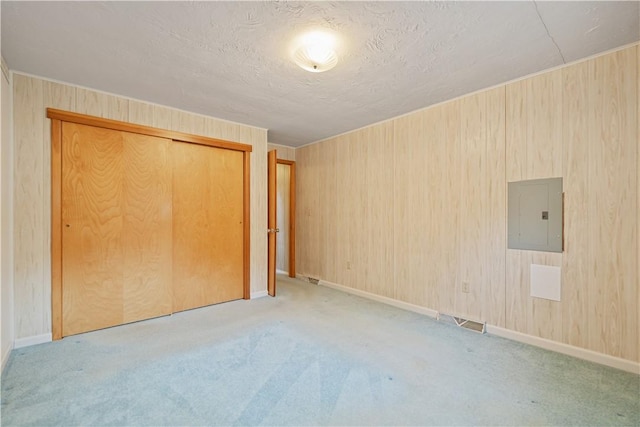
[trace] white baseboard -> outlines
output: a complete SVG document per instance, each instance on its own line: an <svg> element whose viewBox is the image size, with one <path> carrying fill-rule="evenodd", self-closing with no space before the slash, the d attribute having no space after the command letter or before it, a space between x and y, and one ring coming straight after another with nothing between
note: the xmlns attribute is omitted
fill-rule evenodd
<svg viewBox="0 0 640 427"><path fill-rule="evenodd" d="M486 324L486 332L489 334L528 344L545 349L607 366L640 375L640 363L612 356L586 349L550 340L529 335L492 325ZM439 312L434 310L363 291L354 289L348 287L323 280L319 280L319 285L330 287L341 291L373 300L406 310L426 315L431 317L438 318ZM297 273L296 277L301 280L308 281L308 277Z"/></svg>
<svg viewBox="0 0 640 427"><path fill-rule="evenodd" d="M276 269L276 273L278 274L287 275L289 274L288 271L285 271L280 269Z"/></svg>
<svg viewBox="0 0 640 427"><path fill-rule="evenodd" d="M640 363L600 353L590 350L558 342L525 334L507 329L487 324L486 327L488 334L494 335L546 349L592 362L615 368L632 373L640 375Z"/></svg>
<svg viewBox="0 0 640 427"><path fill-rule="evenodd" d="M52 333L43 334L39 335L16 339L14 342L14 348L16 349L29 346L50 342L52 341Z"/></svg>
<svg viewBox="0 0 640 427"><path fill-rule="evenodd" d="M12 349L13 351L13 346L9 346L9 347L6 352L2 355L1 368L0 372L4 373L3 372L7 362L8 362Z"/></svg>
<svg viewBox="0 0 640 427"><path fill-rule="evenodd" d="M319 280L319 285L325 286L358 296L369 299L406 310L429 316L429 317L438 318L438 311L412 304L364 291L358 290L323 280Z"/></svg>
<svg viewBox="0 0 640 427"><path fill-rule="evenodd" d="M266 290L261 291L251 292L250 297L250 299L254 299L268 296L268 291Z"/></svg>

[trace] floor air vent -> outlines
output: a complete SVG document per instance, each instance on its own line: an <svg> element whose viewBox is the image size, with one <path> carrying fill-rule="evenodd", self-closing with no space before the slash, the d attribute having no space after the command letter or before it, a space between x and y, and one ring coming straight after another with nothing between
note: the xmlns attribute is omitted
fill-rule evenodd
<svg viewBox="0 0 640 427"><path fill-rule="evenodd" d="M319 279L314 278L310 277L308 277L308 281L313 284L318 285L319 283Z"/></svg>
<svg viewBox="0 0 640 427"><path fill-rule="evenodd" d="M458 326L476 332L483 334L486 332L486 323L477 322L459 317L452 316L444 314L440 314L439 317L440 320L448 321L450 323L454 323Z"/></svg>

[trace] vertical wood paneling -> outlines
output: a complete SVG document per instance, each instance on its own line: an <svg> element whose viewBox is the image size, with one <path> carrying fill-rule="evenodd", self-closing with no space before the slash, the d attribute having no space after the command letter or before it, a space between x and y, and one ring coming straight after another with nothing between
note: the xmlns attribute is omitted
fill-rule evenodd
<svg viewBox="0 0 640 427"><path fill-rule="evenodd" d="M506 85L506 123L509 125L505 127L506 147L506 158L510 160L506 162L506 178L508 182L523 180L526 175L527 155L526 135L527 127L527 111L525 102L526 98L527 88L526 81L520 81Z"/></svg>
<svg viewBox="0 0 640 427"><path fill-rule="evenodd" d="M338 220L338 233L340 240L339 249L336 253L337 262L341 268L342 276L339 283L348 283L348 286L358 289L358 260L353 252L355 247L358 252L363 251L356 241L358 230L354 228L364 229L365 225L365 218L359 215L358 208L362 203L362 195L357 190L363 191L357 185L358 176L361 172L363 159L358 155L356 146L357 142L355 138L340 135L338 142L337 155L342 161L338 170L338 180L341 184L338 188L338 204L341 214Z"/></svg>
<svg viewBox="0 0 640 427"><path fill-rule="evenodd" d="M371 230L371 220L372 214L367 208L369 201L368 193L365 185L369 160L368 129L364 129L355 133L351 138L345 137L349 150L348 158L351 164L349 193L353 196L348 202L349 211L347 226L349 233L349 257L354 271L353 282L354 287L361 290L366 290L367 286L366 279L366 270L369 266L366 261L368 249L369 238L368 234Z"/></svg>
<svg viewBox="0 0 640 427"><path fill-rule="evenodd" d="M337 188L337 208L338 216L337 223L338 245L336 252L336 265L339 283L358 289L358 260L354 248L359 252L363 251L356 240L358 236L358 232L364 228L365 217L359 215L359 208L363 202L361 193L364 189L358 187L356 183L361 172L363 159L358 155L356 139L342 136L337 138L337 150L338 166L336 171L337 179L340 184ZM311 149L315 156L319 156L313 145Z"/></svg>
<svg viewBox="0 0 640 427"><path fill-rule="evenodd" d="M457 197L460 202L459 219L459 274L455 289L455 312L467 318L482 319L482 302L483 290L486 285L488 264L484 262L485 249L487 243L485 238L487 214L490 205L486 202L487 176L484 172L488 170L487 157L486 112L486 95L485 92L460 100L461 119L460 124L460 134L461 146L459 164L459 170L461 177ZM470 288L467 294L462 288L465 284Z"/></svg>
<svg viewBox="0 0 640 427"><path fill-rule="evenodd" d="M370 193L368 190L367 180L372 161L372 154L374 150L372 142L375 141L375 127L368 127L356 133L355 144L351 144L352 150L352 155L360 159L355 177L353 190L367 190L358 195L359 202L354 210L355 214L351 219L351 225L354 237L352 241L351 249L352 259L356 262L357 282L358 289L368 291L372 285L368 281L369 276L368 273L371 267L367 261L369 259L370 245L373 237L373 224L376 213L370 209L371 203ZM364 227L359 227L355 224L360 220L364 220ZM366 251L361 249L366 247Z"/></svg>
<svg viewBox="0 0 640 427"><path fill-rule="evenodd" d="M307 179L309 172L313 167L309 160L309 150L307 149L297 155L296 197L297 209L296 250L296 268L297 274L303 275L307 275L308 248L311 243L308 238L307 232L309 224L307 213L312 203L311 199L306 196L310 196L310 187Z"/></svg>
<svg viewBox="0 0 640 427"><path fill-rule="evenodd" d="M280 151L283 151L282 156L281 158L285 160L295 161L295 148L288 147L284 147L280 146Z"/></svg>
<svg viewBox="0 0 640 427"><path fill-rule="evenodd" d="M298 158L296 197L296 202L298 203L297 238L298 242L306 242L301 246L296 246L297 271L301 275L318 277L317 263L318 257L318 204L317 200L319 191L318 182L318 173L319 169L318 160L318 147L311 146L304 151L304 155ZM299 190L304 187L304 191Z"/></svg>
<svg viewBox="0 0 640 427"><path fill-rule="evenodd" d="M589 185L591 198L589 205L589 245L592 258L590 285L591 308L593 312L589 322L590 348L609 354L634 360L638 359L638 344L636 331L638 327L638 307L626 302L637 300L637 267L636 263L637 237L636 208L637 186L637 148L636 119L637 100L632 99L637 92L637 77L635 49L627 49L589 61L589 124Z"/></svg>
<svg viewBox="0 0 640 427"><path fill-rule="evenodd" d="M14 100L14 138L15 150L14 179L16 191L14 195L14 255L15 265L14 276L15 338L46 333L42 325L47 322L46 313L50 312L50 304L46 307L43 298L44 293L43 286L45 279L46 254L44 244L47 240L45 225L44 210L45 192L50 190L44 187L44 116L43 81L15 74L13 78Z"/></svg>
<svg viewBox="0 0 640 427"><path fill-rule="evenodd" d="M309 177L311 183L311 187L316 190L309 195L314 199L311 205L311 209L307 211L307 217L309 221L308 235L311 242L314 242L310 246L309 251L310 261L308 264L308 270L313 277L319 277L319 232L320 212L317 206L317 199L320 192L320 183L322 171L319 162L319 147L315 147L311 149L311 161L314 166Z"/></svg>
<svg viewBox="0 0 640 427"><path fill-rule="evenodd" d="M128 108L128 122L142 125L147 126L156 127L154 113L155 110L154 105L138 101L130 100Z"/></svg>
<svg viewBox="0 0 640 427"><path fill-rule="evenodd" d="M154 105L152 105L153 116L153 126L161 128L170 128L171 120L171 110L170 108ZM204 136L209 136L208 134Z"/></svg>
<svg viewBox="0 0 640 427"><path fill-rule="evenodd" d="M205 118L204 121L205 135L207 136L214 137L227 140L240 141L240 131L239 126L229 122L220 121L212 118Z"/></svg>
<svg viewBox="0 0 640 427"><path fill-rule="evenodd" d="M563 104L563 168L564 174L563 185L565 194L564 201L564 252L562 268L562 300L566 302L563 306L563 334L567 343L586 348L588 344L589 304L589 207L589 146L588 115L584 112L588 110L589 100L588 82L589 66L587 61L563 69L563 85L564 89Z"/></svg>
<svg viewBox="0 0 640 427"><path fill-rule="evenodd" d="M337 277L337 266L344 266L344 260L337 261L338 233L338 222L340 219L335 213L337 205L337 163L343 160L337 158L337 144L339 143L337 139L333 139L319 143L319 173L322 178L318 196L320 217L319 246L319 275L326 280L336 283L340 283ZM298 170L301 168L297 166Z"/></svg>
<svg viewBox="0 0 640 427"><path fill-rule="evenodd" d="M64 110L76 110L76 89L73 87L58 83L47 81L43 81L44 98L44 102L47 108L54 108ZM47 125L50 120L45 118Z"/></svg>
<svg viewBox="0 0 640 427"><path fill-rule="evenodd" d="M562 176L562 70L551 71L525 80L526 89L525 98L527 119L526 124L526 148L527 152L526 173L524 179L533 179Z"/></svg>
<svg viewBox="0 0 640 427"><path fill-rule="evenodd" d="M250 155L250 170L251 192L250 199L251 235L251 252L250 256L251 274L251 292L258 292L265 289L267 281L267 271L266 264L267 242L266 236L267 224L267 188L266 184L267 170L267 131L262 129L247 128L236 124L237 129L238 141L252 144L254 148ZM226 130L226 122L221 122Z"/></svg>
<svg viewBox="0 0 640 427"><path fill-rule="evenodd" d="M393 250L394 238L394 227L393 210L388 207L393 205L394 192L393 159L393 122L389 121L363 130L364 143L368 149L366 171L363 175L364 182L362 188L366 188L367 201L364 205L368 218L368 226L363 237L365 250L365 258L361 260L364 276L363 288L369 292L388 297L393 297L393 287L388 285L393 284L394 268ZM371 258L378 261L374 263L370 263Z"/></svg>
<svg viewBox="0 0 640 427"><path fill-rule="evenodd" d="M335 152L335 160L336 162L334 171L336 178L335 195L336 193L334 209L335 220L333 224L336 230L336 234L334 254L334 263L336 282L341 284L352 283L352 262L349 257L349 239L347 223L348 207L346 199L352 197L347 189L351 159L349 155L347 142L340 136L335 139L333 144ZM301 154L299 148L296 153L297 160ZM298 194L306 192L306 190L300 191L300 186ZM302 166L298 168L298 173L301 173ZM332 154L326 155L330 159ZM331 247L326 250L331 252ZM328 226L329 222L324 222Z"/></svg>
<svg viewBox="0 0 640 427"><path fill-rule="evenodd" d="M177 110L171 110L171 130L197 135L204 135L206 132L204 117Z"/></svg>
<svg viewBox="0 0 640 427"><path fill-rule="evenodd" d="M464 315L520 332L638 361L638 300L638 196L640 189L638 173L638 46L613 53L393 119L391 183L378 168L384 135L376 131L376 125L295 150L299 159L317 158L335 182L317 171L304 170L308 164L315 168L318 161L300 164L300 174L313 174L318 180L301 182L298 194L327 190L335 199L307 196L305 210L320 209L320 220L313 223L322 237L335 223L336 241L321 238L320 245L320 278L452 314ZM564 177L565 200L565 252L561 254L506 249L506 182L547 177ZM393 285L378 286L372 278L384 268L386 253L380 247L371 249L373 238L369 238L385 221L377 212L387 188L392 188L392 231ZM531 297L529 279L531 263L562 267L562 300L558 302ZM310 245L318 245L299 236L300 253L311 253ZM462 282L469 282L470 293L461 293ZM335 172L326 164L335 156ZM328 276L335 261L335 279Z"/></svg>
<svg viewBox="0 0 640 427"><path fill-rule="evenodd" d="M295 148L285 146L277 144L267 143L268 151L277 150L277 155L278 159L285 160L295 161Z"/></svg>
<svg viewBox="0 0 640 427"><path fill-rule="evenodd" d="M424 136L426 144L422 153L415 161L420 162L413 166L417 169L422 169L425 165L425 176L417 182L428 182L428 188L415 187L419 197L423 197L417 211L425 216L424 233L415 233L409 228L409 232L416 235L416 240L415 244L421 254L421 259L413 260L414 265L412 269L415 275L414 279L417 283L426 282L426 304L441 308L440 300L446 297L440 293L440 282L451 278L442 277L444 258L444 250L440 250L441 240L440 234L442 225L440 216L441 210L442 186L447 184L442 179L442 168L445 162L444 146L438 137L438 130L442 123L438 110L434 108L425 111L424 120ZM420 193L425 190L424 196ZM451 313L452 309L446 311ZM426 165L421 164L426 161Z"/></svg>
<svg viewBox="0 0 640 427"><path fill-rule="evenodd" d="M13 221L14 203L14 144L12 140L13 124L11 117L12 106L11 104L12 78L0 54L0 171L0 191L2 198L0 205L0 233L2 237L0 241L0 324L0 353L6 356L14 344L14 312L13 308L14 298L14 225Z"/></svg>
<svg viewBox="0 0 640 427"><path fill-rule="evenodd" d="M480 317L491 324L504 327L506 320L505 296L506 288L505 281L506 259L506 212L505 139L505 87L500 87L487 92L486 105L487 168L484 172L487 177L486 199L489 206L485 212L487 216L486 233L484 237L486 243L484 262L487 267L486 283L483 292L483 311Z"/></svg>
<svg viewBox="0 0 640 427"><path fill-rule="evenodd" d="M77 112L84 114L115 120L124 121L128 120L128 100L126 99L82 88L76 88L76 104Z"/></svg>
<svg viewBox="0 0 640 427"><path fill-rule="evenodd" d="M441 257L437 278L438 282L438 298L440 310L446 313L455 313L455 285L458 280L458 260L459 228L458 224L460 208L460 200L458 196L460 181L459 165L460 147L460 129L459 118L460 112L459 101L454 101L435 108L433 112L437 112L437 139L443 155L442 162L435 166L440 172L438 191L438 200L436 204L436 217L434 233L437 237L437 246L431 248L431 253L437 251Z"/></svg>
<svg viewBox="0 0 640 427"><path fill-rule="evenodd" d="M430 151L425 135L426 112L422 111L394 120L394 181L393 185L394 233L394 263L395 267L394 294L396 299L424 306L429 306L429 298L433 299L433 274L422 276L420 267L432 262L427 250L431 216L427 204L429 193L433 192L436 185L433 179L428 179L431 172Z"/></svg>

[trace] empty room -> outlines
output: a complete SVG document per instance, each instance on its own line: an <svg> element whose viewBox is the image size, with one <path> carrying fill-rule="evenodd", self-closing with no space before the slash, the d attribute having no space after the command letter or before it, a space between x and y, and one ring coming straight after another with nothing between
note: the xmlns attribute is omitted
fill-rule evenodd
<svg viewBox="0 0 640 427"><path fill-rule="evenodd" d="M1 40L0 261L1 426L420 425L640 426L640 1L334 1L150 1L32 2L0 1Z"/></svg>

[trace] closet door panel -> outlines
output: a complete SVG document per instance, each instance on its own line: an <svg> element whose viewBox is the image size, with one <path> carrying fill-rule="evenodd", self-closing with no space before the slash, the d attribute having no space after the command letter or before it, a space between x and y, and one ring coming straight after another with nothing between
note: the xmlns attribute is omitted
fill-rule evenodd
<svg viewBox="0 0 640 427"><path fill-rule="evenodd" d="M175 142L171 146L171 156L173 160L173 268L174 312L242 298L243 294L243 152L185 143Z"/></svg>
<svg viewBox="0 0 640 427"><path fill-rule="evenodd" d="M63 123L62 162L62 290L63 336L94 330L171 313L172 305L171 272L171 171L168 154L170 140L89 126Z"/></svg>
<svg viewBox="0 0 640 427"><path fill-rule="evenodd" d="M63 323L62 332L64 336L115 325L122 323L123 273L124 258L122 236L124 212L122 191L124 174L123 157L123 140L120 132L69 123L63 123L62 142L62 271L63 279L62 312Z"/></svg>
<svg viewBox="0 0 640 427"><path fill-rule="evenodd" d="M124 202L123 243L124 258L123 273L123 323L135 321L168 314L172 311L171 263L172 251L171 246L172 232L171 207L172 175L169 154L170 140L150 136L127 133L123 133L124 143L124 167L125 171L123 197Z"/></svg>

